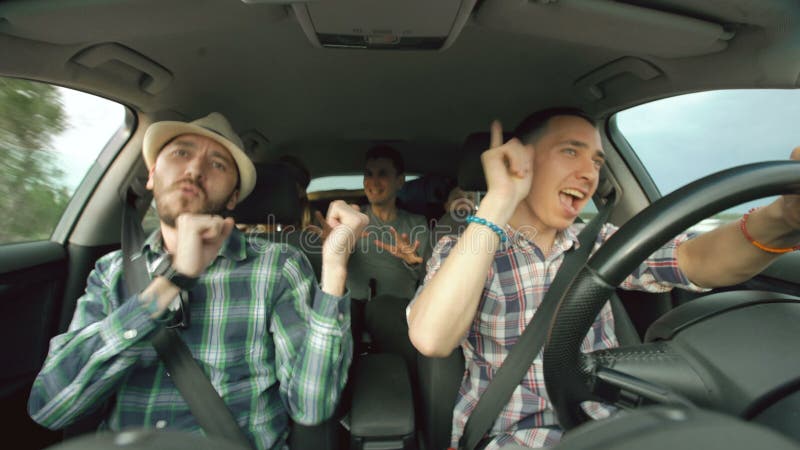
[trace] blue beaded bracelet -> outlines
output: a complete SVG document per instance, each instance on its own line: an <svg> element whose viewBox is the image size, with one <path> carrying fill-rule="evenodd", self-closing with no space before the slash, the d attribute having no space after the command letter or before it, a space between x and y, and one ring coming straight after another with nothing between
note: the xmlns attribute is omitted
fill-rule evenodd
<svg viewBox="0 0 800 450"><path fill-rule="evenodd" d="M466 217L466 222L471 223L477 223L488 227L498 235L502 244L507 241L507 237L505 231L497 225L485 219L471 215Z"/></svg>

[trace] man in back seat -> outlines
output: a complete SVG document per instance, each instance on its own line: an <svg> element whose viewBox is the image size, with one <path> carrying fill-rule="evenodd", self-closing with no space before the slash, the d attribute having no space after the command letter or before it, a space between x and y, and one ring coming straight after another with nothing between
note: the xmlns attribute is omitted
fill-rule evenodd
<svg viewBox="0 0 800 450"><path fill-rule="evenodd" d="M364 188L369 204L362 209L369 219L369 223L359 244L350 260L348 282L353 298L369 298L369 279L375 279L377 295L386 294L407 299L411 298L424 274L424 261L431 248L429 231L426 220L423 216L410 213L396 206L397 193L404 184L405 170L403 158L397 150L388 146L383 145L371 148L365 155Z"/></svg>

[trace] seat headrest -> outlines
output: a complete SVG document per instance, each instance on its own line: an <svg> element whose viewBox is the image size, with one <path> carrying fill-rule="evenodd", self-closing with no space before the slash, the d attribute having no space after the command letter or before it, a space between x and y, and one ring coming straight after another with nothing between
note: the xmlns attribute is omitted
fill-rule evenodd
<svg viewBox="0 0 800 450"><path fill-rule="evenodd" d="M256 167L257 178L254 190L247 198L236 206L231 215L237 223L254 224L265 224L270 222L284 224L299 224L302 216L302 206L299 198L296 179L288 166L283 163L258 163ZM271 215L275 219L268 219Z"/></svg>
<svg viewBox="0 0 800 450"><path fill-rule="evenodd" d="M477 132L469 135L462 146L462 157L458 171L458 184L464 191L486 191L487 189L480 158L481 153L488 149L490 144L490 134L487 132ZM510 133L504 133L504 142L510 139L513 135Z"/></svg>
<svg viewBox="0 0 800 450"><path fill-rule="evenodd" d="M441 206L446 200L449 193L453 186L453 181L451 177L434 174L429 174L419 178L405 182L402 188L398 191L397 196L398 201L402 208L410 212L427 216L434 214L438 217L441 213Z"/></svg>

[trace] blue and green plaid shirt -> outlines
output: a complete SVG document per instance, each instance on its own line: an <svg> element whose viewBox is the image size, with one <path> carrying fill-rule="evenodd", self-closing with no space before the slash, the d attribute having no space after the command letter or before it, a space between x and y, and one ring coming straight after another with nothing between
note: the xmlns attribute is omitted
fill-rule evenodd
<svg viewBox="0 0 800 450"><path fill-rule="evenodd" d="M321 292L308 260L294 248L259 240L254 242L235 229L190 295L191 326L179 332L203 370L255 447L261 449L282 447L287 437L289 419L305 424L319 423L333 414L345 382L352 355L352 341L350 331L349 296L337 297ZM47 359L33 386L28 409L34 421L53 429L64 427L104 404L113 395L117 398L105 424L114 431L128 427L171 428L202 432L149 341L159 326L136 295L125 299L121 251L102 256L88 279L86 293L79 299L69 331L52 339ZM151 273L163 249L159 230L144 243L141 255L146 257Z"/></svg>

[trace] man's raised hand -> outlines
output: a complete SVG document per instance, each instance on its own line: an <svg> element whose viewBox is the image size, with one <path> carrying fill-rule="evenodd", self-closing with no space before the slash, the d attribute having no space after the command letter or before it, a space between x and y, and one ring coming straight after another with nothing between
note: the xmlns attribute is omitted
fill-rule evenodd
<svg viewBox="0 0 800 450"><path fill-rule="evenodd" d="M525 145L516 138L512 138L508 142L503 143L502 127L499 121L494 121L491 126L491 135L490 148L482 153L481 158L483 168L487 183L487 195L509 202L508 206L513 210L529 193L533 176L533 160L535 153L533 146L529 144Z"/></svg>
<svg viewBox="0 0 800 450"><path fill-rule="evenodd" d="M323 246L323 263L346 264L350 254L353 250L359 237L360 237L369 220L367 216L359 211L357 205L349 205L341 200L336 200L329 205L327 217L325 221L330 230Z"/></svg>
<svg viewBox="0 0 800 450"><path fill-rule="evenodd" d="M221 247L230 234L234 226L234 219L214 215L183 213L176 218L177 240L177 245L173 260L173 267L179 272L192 277L199 276L215 259Z"/></svg>
<svg viewBox="0 0 800 450"><path fill-rule="evenodd" d="M347 262L358 240L369 221L368 217L359 211L357 205L349 205L339 199L329 204L326 222L331 230L323 245L323 259L321 281L323 291L333 295L340 295L344 293L347 270Z"/></svg>
<svg viewBox="0 0 800 450"><path fill-rule="evenodd" d="M394 256L402 260L410 265L418 264L423 262L423 258L416 253L420 245L419 239L412 244L410 243L408 233L398 234L396 230L392 227L389 228L393 236L395 244L394 245L385 243L378 239L374 240L375 245L380 248L387 251Z"/></svg>

